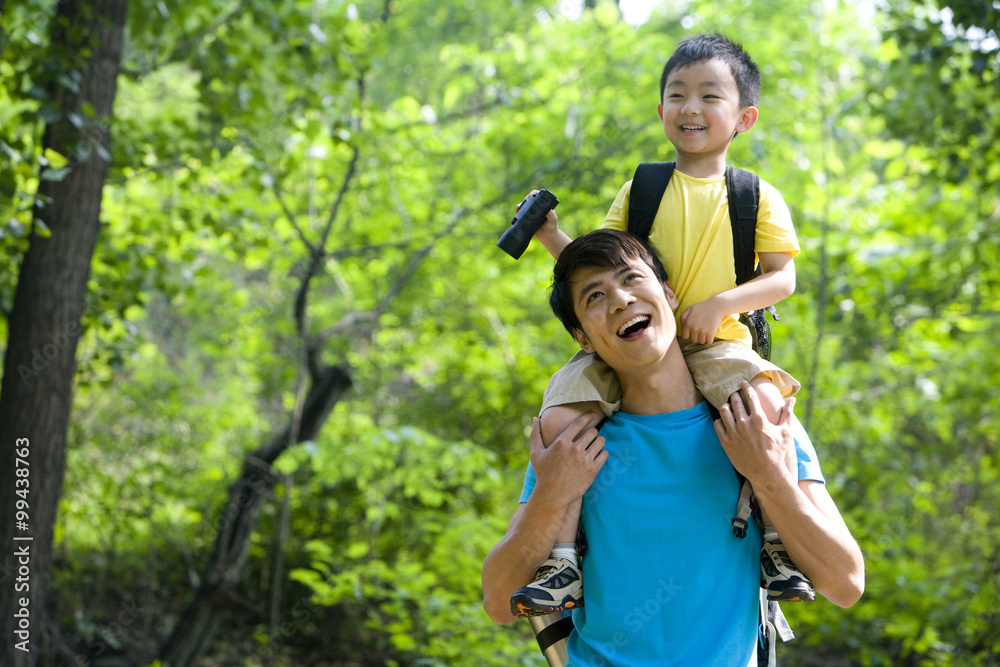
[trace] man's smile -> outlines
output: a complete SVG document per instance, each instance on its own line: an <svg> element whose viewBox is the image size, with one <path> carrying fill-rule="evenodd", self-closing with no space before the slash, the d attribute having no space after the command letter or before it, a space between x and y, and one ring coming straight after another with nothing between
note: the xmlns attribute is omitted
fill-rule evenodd
<svg viewBox="0 0 1000 667"><path fill-rule="evenodd" d="M641 314L633 317L628 320L618 329L617 334L618 338L630 338L638 335L648 327L651 319L648 314Z"/></svg>

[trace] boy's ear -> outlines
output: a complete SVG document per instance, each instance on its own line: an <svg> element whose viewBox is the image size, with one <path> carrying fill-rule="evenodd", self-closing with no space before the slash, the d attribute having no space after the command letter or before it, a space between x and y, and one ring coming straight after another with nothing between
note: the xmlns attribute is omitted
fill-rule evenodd
<svg viewBox="0 0 1000 667"><path fill-rule="evenodd" d="M757 120L758 116L758 108L753 106L748 106L743 109L739 120L736 127L736 133L742 133L748 131L753 127Z"/></svg>
<svg viewBox="0 0 1000 667"><path fill-rule="evenodd" d="M589 339L582 329L574 329L573 336L578 343L583 351L590 353L594 352L594 350Z"/></svg>

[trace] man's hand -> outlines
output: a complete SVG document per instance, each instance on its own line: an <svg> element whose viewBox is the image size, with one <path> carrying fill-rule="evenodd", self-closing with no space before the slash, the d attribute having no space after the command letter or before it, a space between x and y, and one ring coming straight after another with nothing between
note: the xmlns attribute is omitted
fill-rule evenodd
<svg viewBox="0 0 1000 667"><path fill-rule="evenodd" d="M720 418L715 423L715 428L723 448L736 469L749 479L762 506L766 507L788 553L799 569L810 578L816 591L838 606L849 607L859 599L864 589L864 560L860 549L851 535L836 506L822 483L808 480L798 481L783 463L786 449L793 446L790 424L794 399L788 399L782 408L777 425L772 425L763 415L756 392L744 381L741 391L733 394L729 404L720 407ZM744 408L744 399L750 409Z"/></svg>
<svg viewBox="0 0 1000 667"><path fill-rule="evenodd" d="M608 457L608 453L604 451L605 439L599 435L596 427L588 425L595 419L593 414L586 413L576 418L546 449L541 436L540 420L534 417L530 440L530 459L537 479L536 490L560 499L567 504L583 496L590 486Z"/></svg>
<svg viewBox="0 0 1000 667"><path fill-rule="evenodd" d="M694 304L685 310L681 317L681 337L694 343L705 344L712 343L721 324L722 319L725 314L718 311L711 299Z"/></svg>
<svg viewBox="0 0 1000 667"><path fill-rule="evenodd" d="M790 425L795 398L788 399L782 408L777 425L771 424L764 413L755 390L745 380L740 391L733 393L729 403L720 407L720 418L714 422L715 429L724 450L735 468L755 486L766 479L790 473L784 463L789 448L794 446Z"/></svg>

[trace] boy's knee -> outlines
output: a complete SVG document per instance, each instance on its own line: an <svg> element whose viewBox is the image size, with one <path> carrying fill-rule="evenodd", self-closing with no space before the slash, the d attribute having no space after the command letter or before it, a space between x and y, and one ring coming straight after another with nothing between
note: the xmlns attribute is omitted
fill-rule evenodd
<svg viewBox="0 0 1000 667"><path fill-rule="evenodd" d="M766 373L761 373L752 379L750 383L757 393L761 407L769 421L773 424L777 424L779 415L784 403L784 399L780 391Z"/></svg>
<svg viewBox="0 0 1000 667"><path fill-rule="evenodd" d="M595 402L580 402L553 406L544 409L540 416L540 425L543 444L547 447L559 437L577 418L586 413L592 414L594 418L585 428L596 425L603 417L603 412L599 404Z"/></svg>

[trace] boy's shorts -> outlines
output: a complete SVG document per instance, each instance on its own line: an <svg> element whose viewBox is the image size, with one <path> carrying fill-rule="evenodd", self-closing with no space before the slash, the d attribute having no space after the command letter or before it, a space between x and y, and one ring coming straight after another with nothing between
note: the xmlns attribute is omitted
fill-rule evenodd
<svg viewBox="0 0 1000 667"><path fill-rule="evenodd" d="M765 374L785 398L795 395L801 384L789 374L770 362L763 359L750 348L738 342L718 339L709 344L697 344L680 341L681 349L698 390L716 409L728 402L731 394L739 390L741 381L749 381L761 374ZM620 386L614 372L596 355L579 351L551 379L543 397L541 412L550 407L572 403L596 401L608 417L620 408L621 398Z"/></svg>

